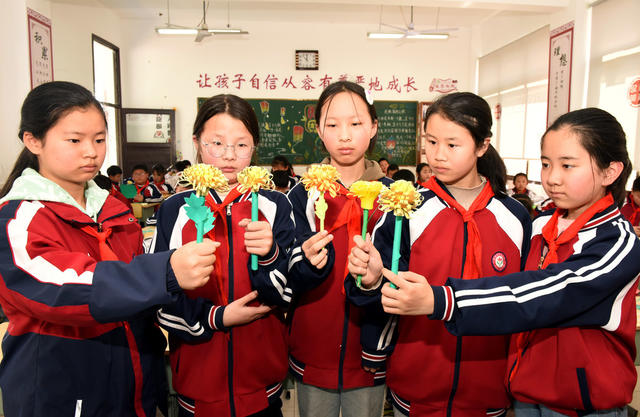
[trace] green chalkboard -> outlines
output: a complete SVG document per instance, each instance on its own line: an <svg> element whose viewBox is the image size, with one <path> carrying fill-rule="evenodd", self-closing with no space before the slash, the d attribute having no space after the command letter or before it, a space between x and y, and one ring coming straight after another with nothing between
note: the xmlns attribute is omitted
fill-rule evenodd
<svg viewBox="0 0 640 417"><path fill-rule="evenodd" d="M376 101L374 103L379 121L378 136L374 150L372 154L369 158L376 160L383 157L391 162L400 165L408 165L412 166L416 164L417 122L417 114L418 102L392 101Z"/></svg>
<svg viewBox="0 0 640 417"><path fill-rule="evenodd" d="M275 155L285 155L292 164L307 164L320 162L327 154L321 141L316 132L315 111L316 100L258 99L247 99L256 113L260 128L260 144L257 150L257 159L254 163L268 166ZM378 139L373 154L368 158L377 160L382 157L400 165L416 165L416 150L417 102L377 101L375 105L379 120ZM198 107L207 99L198 98Z"/></svg>
<svg viewBox="0 0 640 417"><path fill-rule="evenodd" d="M316 100L257 99L248 99L258 118L260 129L260 144L258 148L258 164L271 165L272 158L277 155L283 155L293 164L309 164L321 161L327 154L316 131L315 110Z"/></svg>

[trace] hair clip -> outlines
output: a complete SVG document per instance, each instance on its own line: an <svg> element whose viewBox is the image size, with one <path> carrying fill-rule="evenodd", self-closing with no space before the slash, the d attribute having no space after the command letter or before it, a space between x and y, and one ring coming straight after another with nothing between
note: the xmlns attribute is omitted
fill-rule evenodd
<svg viewBox="0 0 640 417"><path fill-rule="evenodd" d="M366 100L369 105L373 105L374 101L371 92L371 90L365 90L365 94Z"/></svg>

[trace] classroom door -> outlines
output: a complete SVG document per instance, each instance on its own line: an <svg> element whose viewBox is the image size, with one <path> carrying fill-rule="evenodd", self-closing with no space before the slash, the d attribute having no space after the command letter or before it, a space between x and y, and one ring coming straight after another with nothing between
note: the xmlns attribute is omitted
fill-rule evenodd
<svg viewBox="0 0 640 417"><path fill-rule="evenodd" d="M123 138L123 170L125 178L131 175L132 167L138 164L144 164L150 169L155 163L161 163L166 168L175 162L175 110L157 109L140 109L124 108L122 112Z"/></svg>

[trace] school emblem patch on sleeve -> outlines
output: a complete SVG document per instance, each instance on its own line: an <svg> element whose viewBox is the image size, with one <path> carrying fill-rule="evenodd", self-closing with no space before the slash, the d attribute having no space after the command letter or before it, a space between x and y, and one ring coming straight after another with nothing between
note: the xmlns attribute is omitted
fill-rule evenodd
<svg viewBox="0 0 640 417"><path fill-rule="evenodd" d="M491 261L492 265L494 269L498 272L503 272L505 269L507 265L507 261L506 256L503 252L497 252L492 256Z"/></svg>

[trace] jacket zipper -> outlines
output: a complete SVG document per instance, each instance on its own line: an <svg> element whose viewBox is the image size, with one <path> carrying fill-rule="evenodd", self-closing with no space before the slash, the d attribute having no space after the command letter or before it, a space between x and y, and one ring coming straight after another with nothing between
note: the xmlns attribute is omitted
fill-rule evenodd
<svg viewBox="0 0 640 417"><path fill-rule="evenodd" d="M462 336L456 336L456 353L455 360L454 373L449 399L447 405L447 409L446 416L449 417L452 415L452 410L454 398L457 390L457 386L459 382L460 366L462 351ZM466 260L467 253L466 252L466 248L468 237L468 232L466 224L464 228L463 241L463 246L462 267L460 275L462 277L464 274L464 267Z"/></svg>
<svg viewBox="0 0 640 417"><path fill-rule="evenodd" d="M345 314L344 318L343 327L342 340L340 348L339 371L338 389L341 390L343 389L343 371L344 361L346 354L346 348L348 332L349 315L350 311L350 306L349 302L345 298Z"/></svg>
<svg viewBox="0 0 640 417"><path fill-rule="evenodd" d="M229 279L228 288L228 301L229 303L233 301L233 275L234 271L233 256L233 241L232 234L231 211L232 202L226 208L227 230L229 249L229 263L228 272ZM228 384L231 416L236 417L236 412L234 400L233 385L233 329L229 328L228 349Z"/></svg>

